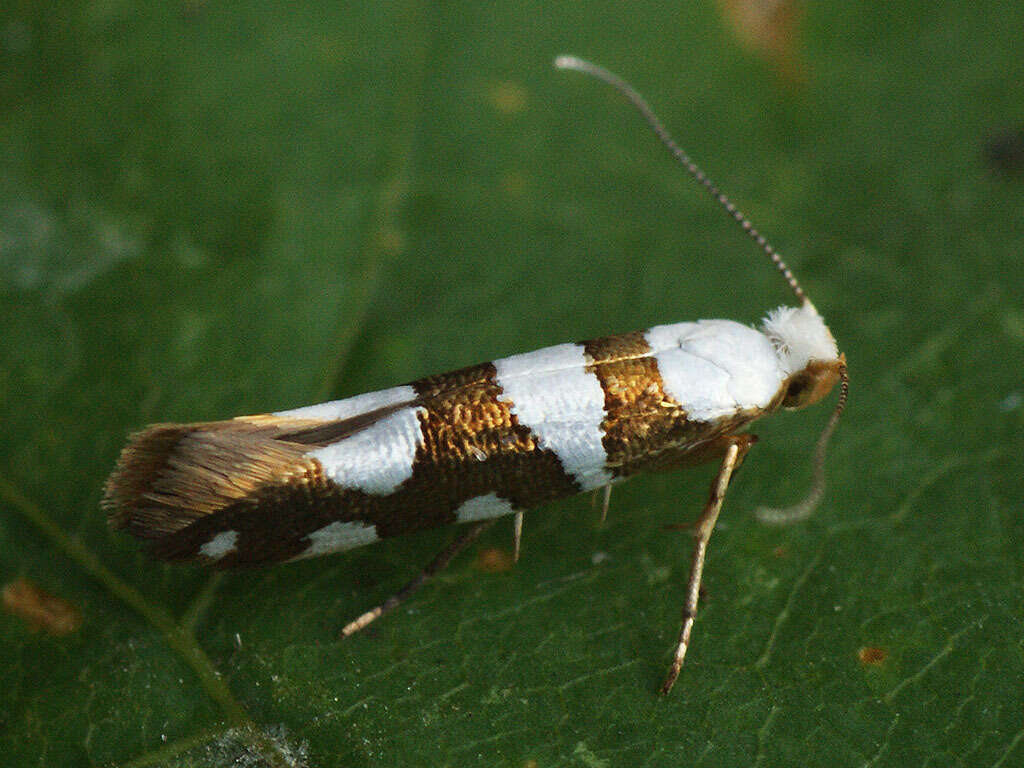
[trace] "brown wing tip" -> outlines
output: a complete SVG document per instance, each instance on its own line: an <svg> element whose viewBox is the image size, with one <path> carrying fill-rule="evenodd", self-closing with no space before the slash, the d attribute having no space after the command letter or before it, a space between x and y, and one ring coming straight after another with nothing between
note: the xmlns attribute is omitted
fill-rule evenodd
<svg viewBox="0 0 1024 768"><path fill-rule="evenodd" d="M131 529L133 516L167 466L172 455L184 436L196 429L197 425L167 424L156 424L130 436L128 444L121 451L114 470L105 482L101 507L108 513L108 524L115 529Z"/></svg>
<svg viewBox="0 0 1024 768"><path fill-rule="evenodd" d="M107 511L109 525L143 539L161 539L235 502L252 497L260 487L310 473L313 461L304 456L309 446L280 438L284 432L306 424L295 420L253 417L216 422L188 424L157 424L131 436L105 486L101 506Z"/></svg>

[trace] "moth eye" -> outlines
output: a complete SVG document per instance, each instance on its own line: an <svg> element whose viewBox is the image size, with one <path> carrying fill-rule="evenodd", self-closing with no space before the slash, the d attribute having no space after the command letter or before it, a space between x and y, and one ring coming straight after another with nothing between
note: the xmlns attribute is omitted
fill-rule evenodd
<svg viewBox="0 0 1024 768"><path fill-rule="evenodd" d="M806 378L801 377L791 382L787 390L787 399L797 399L807 390L808 382Z"/></svg>
<svg viewBox="0 0 1024 768"><path fill-rule="evenodd" d="M794 408L802 406L805 400L812 391L812 379L805 375L801 375L794 378L788 383L782 403L783 407L790 408Z"/></svg>

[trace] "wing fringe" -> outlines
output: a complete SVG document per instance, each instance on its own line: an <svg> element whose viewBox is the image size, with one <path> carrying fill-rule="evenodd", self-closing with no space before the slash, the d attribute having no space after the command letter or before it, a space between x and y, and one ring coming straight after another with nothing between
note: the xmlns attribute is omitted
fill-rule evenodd
<svg viewBox="0 0 1024 768"><path fill-rule="evenodd" d="M109 525L143 539L159 539L187 527L196 520L216 512L237 501L253 497L258 489L269 484L309 481L319 470L317 462L305 455L316 442L310 436L331 438L338 434L352 434L351 425L292 419L264 415L223 421L188 424L156 424L131 436L105 486L101 504L107 512Z"/></svg>

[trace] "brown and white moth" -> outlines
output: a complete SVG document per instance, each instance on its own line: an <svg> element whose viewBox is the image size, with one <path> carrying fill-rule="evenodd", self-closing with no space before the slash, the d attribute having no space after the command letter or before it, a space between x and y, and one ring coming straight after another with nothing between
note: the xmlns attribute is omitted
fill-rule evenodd
<svg viewBox="0 0 1024 768"><path fill-rule="evenodd" d="M751 422L780 408L799 408L819 401L841 381L839 400L817 445L814 487L801 504L766 515L778 521L808 514L823 493L823 452L846 401L848 382L845 360L823 320L775 250L678 147L638 92L613 73L576 57L558 57L556 67L580 71L610 84L634 104L671 152L757 242L786 279L801 305L771 310L758 330L726 319L686 322L578 343L563 344L417 380L406 385L305 408L204 423L154 425L131 437L104 489L110 525L150 542L151 553L162 560L199 561L222 567L265 565L331 553L443 524L466 523L472 525L399 594L345 626L342 635L352 634L404 600L500 515L516 515L516 551L523 511L580 492L604 489L635 474L710 461L720 463L708 502L694 526L696 540L674 661L661 691L668 693L679 674L694 622L706 549L732 475L757 438L741 431Z"/></svg>

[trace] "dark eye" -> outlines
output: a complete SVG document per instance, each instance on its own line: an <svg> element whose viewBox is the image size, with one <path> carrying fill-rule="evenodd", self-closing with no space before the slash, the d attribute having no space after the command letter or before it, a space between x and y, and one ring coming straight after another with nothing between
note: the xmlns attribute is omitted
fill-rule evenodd
<svg viewBox="0 0 1024 768"><path fill-rule="evenodd" d="M797 399L806 392L809 382L805 377L801 377L792 381L787 388L786 400L792 400Z"/></svg>

